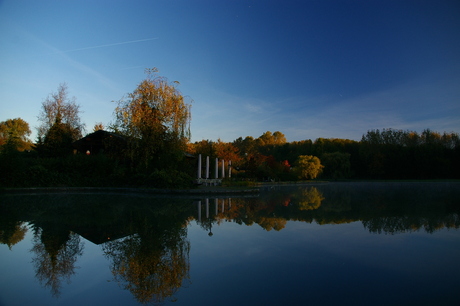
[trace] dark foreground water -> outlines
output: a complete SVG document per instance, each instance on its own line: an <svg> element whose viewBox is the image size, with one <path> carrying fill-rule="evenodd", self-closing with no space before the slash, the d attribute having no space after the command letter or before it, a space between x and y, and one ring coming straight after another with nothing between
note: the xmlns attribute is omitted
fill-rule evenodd
<svg viewBox="0 0 460 306"><path fill-rule="evenodd" d="M131 194L56 194L0 195L0 305L133 305L155 303L182 305L458 305L460 298L460 183L331 183L318 185L266 188L256 197L221 196L215 197L161 197Z"/></svg>

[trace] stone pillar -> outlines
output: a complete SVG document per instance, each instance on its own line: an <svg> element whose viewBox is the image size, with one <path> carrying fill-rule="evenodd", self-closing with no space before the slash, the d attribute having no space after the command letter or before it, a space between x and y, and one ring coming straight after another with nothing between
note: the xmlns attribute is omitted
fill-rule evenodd
<svg viewBox="0 0 460 306"><path fill-rule="evenodd" d="M232 163L231 159L228 163L229 170L228 171L228 177L231 178L232 168Z"/></svg>
<svg viewBox="0 0 460 306"><path fill-rule="evenodd" d="M222 160L222 166L221 164L222 170L222 179L226 178L225 177L225 162L226 161Z"/></svg>
<svg viewBox="0 0 460 306"><path fill-rule="evenodd" d="M209 179L209 156L207 156L206 159L206 173L205 178L208 179Z"/></svg>
<svg viewBox="0 0 460 306"><path fill-rule="evenodd" d="M197 177L199 179L201 179L201 154L199 154L198 157L198 162Z"/></svg>

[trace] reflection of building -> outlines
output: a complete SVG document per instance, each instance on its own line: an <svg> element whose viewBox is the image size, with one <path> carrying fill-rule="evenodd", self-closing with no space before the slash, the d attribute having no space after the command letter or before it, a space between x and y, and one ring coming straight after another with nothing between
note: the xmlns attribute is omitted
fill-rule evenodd
<svg viewBox="0 0 460 306"><path fill-rule="evenodd" d="M110 225L106 225L102 227L90 226L73 226L71 230L87 240L97 245L99 245L109 241L113 241L119 239L136 234L136 233L128 231L122 224L112 224Z"/></svg>
<svg viewBox="0 0 460 306"><path fill-rule="evenodd" d="M216 216L220 213L224 213L225 211L230 209L232 206L231 202L231 198L225 199L220 199L216 198L212 201L214 202L211 207L209 198L206 198L204 202L205 218L209 220L210 214L210 206L211 208L211 214L214 210L214 216ZM202 217L203 205L201 200L199 200L198 202L197 200L198 218L198 222L202 223Z"/></svg>
<svg viewBox="0 0 460 306"><path fill-rule="evenodd" d="M209 198L206 198L203 205L201 200L197 201L197 213L198 217L197 221L205 230L209 231L208 235L211 236L213 235L212 230L212 224L218 222L218 215L223 214L227 211L232 208L231 198L225 199L219 199L217 198L213 199L213 204L210 204ZM204 211L204 217L203 214L203 209Z"/></svg>

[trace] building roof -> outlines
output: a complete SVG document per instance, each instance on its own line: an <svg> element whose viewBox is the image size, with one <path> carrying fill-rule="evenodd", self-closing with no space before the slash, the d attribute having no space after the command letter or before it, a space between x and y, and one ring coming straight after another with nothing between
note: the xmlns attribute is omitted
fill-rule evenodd
<svg viewBox="0 0 460 306"><path fill-rule="evenodd" d="M102 130L98 130L72 143L72 146L80 152L85 153L89 151L91 154L99 152L105 148L104 140L108 138L114 138L119 139L125 141L125 137L115 133Z"/></svg>

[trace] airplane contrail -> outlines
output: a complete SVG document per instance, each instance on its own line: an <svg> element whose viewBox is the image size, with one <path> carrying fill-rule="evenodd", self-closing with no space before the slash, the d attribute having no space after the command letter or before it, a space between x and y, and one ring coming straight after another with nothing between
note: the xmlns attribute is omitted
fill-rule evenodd
<svg viewBox="0 0 460 306"><path fill-rule="evenodd" d="M159 38L157 37L153 38L150 38L137 40L121 42L109 44L95 46L80 48L70 50L62 51L65 52L72 52L86 50L100 48L115 46L120 45L135 43L141 42L155 40Z"/></svg>

